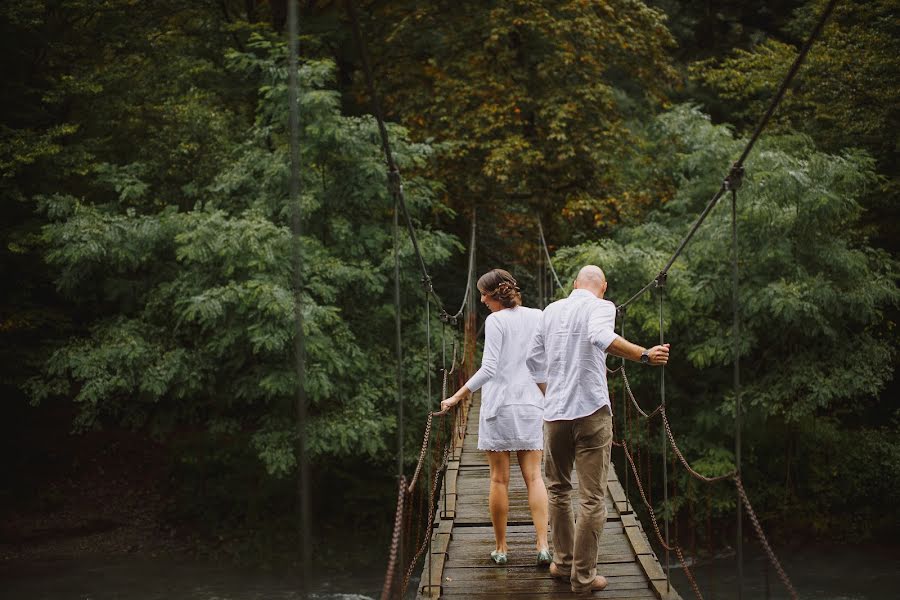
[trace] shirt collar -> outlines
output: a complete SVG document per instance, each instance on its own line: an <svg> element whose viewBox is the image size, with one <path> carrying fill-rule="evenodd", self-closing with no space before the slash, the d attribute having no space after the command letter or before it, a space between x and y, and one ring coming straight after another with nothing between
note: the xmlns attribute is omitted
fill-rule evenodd
<svg viewBox="0 0 900 600"><path fill-rule="evenodd" d="M569 296L570 297L585 297L590 296L596 298L596 296L591 292L585 289L573 289Z"/></svg>

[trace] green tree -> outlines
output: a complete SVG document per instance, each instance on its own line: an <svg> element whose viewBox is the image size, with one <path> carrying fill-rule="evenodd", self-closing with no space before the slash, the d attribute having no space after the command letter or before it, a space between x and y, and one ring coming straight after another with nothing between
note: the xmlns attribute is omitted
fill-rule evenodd
<svg viewBox="0 0 900 600"><path fill-rule="evenodd" d="M478 205L484 229L498 233L480 257L486 261L533 263L537 233L533 211L541 211L556 240L592 231L606 231L626 213L640 212L653 201L624 179L617 165L636 145L626 120L659 106L674 75L666 52L672 41L665 27L663 15L640 2L604 2L524 0L515 2L376 2L365 24L385 105L392 117L408 125L418 138L440 141L444 148L433 168L447 188L448 203L463 210ZM625 189L633 195L623 200Z"/></svg>
<svg viewBox="0 0 900 600"><path fill-rule="evenodd" d="M896 16L896 3L890 0L838 3L820 39L812 49L791 90L778 110L773 127L777 130L802 132L812 137L820 147L829 152L840 152L849 147L863 148L876 158L878 172L886 178L880 186L869 188L874 192L862 201L872 212L867 224L874 225L878 245L896 250L897 199L900 195L900 164L897 159L896 132L900 126L900 42ZM825 0L813 0L803 4L781 31L774 31L749 50L738 49L726 57L712 57L694 64L691 70L694 77L727 103L727 119L743 127L758 120L799 51L799 42L807 37L825 4Z"/></svg>
<svg viewBox="0 0 900 600"><path fill-rule="evenodd" d="M197 191L202 200L190 211L179 210L178 198L157 203L152 189L124 164L103 181L119 196L80 199L61 194L44 196L42 203L51 223L43 228L49 264L56 269L58 286L73 302L91 305L94 315L86 335L73 338L51 356L46 377L31 382L35 398L71 394L79 409L77 427L88 428L111 422L150 428L162 435L189 427L214 448L254 453L271 476L288 476L296 467L292 400L295 383L292 354L293 304L290 283L286 76L284 45L254 34L246 51L232 51L227 60L237 76L253 81L260 91L256 120L207 185ZM334 65L326 61L306 61L301 70L302 181L304 288L303 301L308 358L306 389L310 400L309 445L314 463L350 459L378 463L389 454L396 425L391 372L393 317L391 286L391 205L375 122L369 117L342 117L339 96L333 89ZM407 343L411 418L422 414L430 400L420 393L423 381L413 376L425 372L423 338L412 333ZM416 218L444 211L431 181L408 176L405 186L410 208ZM418 233L427 265L444 262L459 247L451 236L419 227ZM429 145L410 143L401 127L391 127L399 163L407 169L421 168L432 154ZM408 242L404 245L403 292L406 298L422 297ZM403 312L409 331L419 332L423 309L418 302Z"/></svg>
<svg viewBox="0 0 900 600"><path fill-rule="evenodd" d="M896 349L895 325L884 317L900 298L896 284L898 264L884 251L873 248L856 226L863 212L858 200L877 184L873 159L855 150L836 155L819 152L806 136L763 139L747 160L745 184L738 194L741 335L740 347L745 426L745 478L765 509L779 507L786 495L804 505L814 517L840 513L855 502L877 518L877 505L895 496L900 465L893 463L884 471L874 466L859 472L860 488L841 497L818 495L831 471L814 461L816 429L843 440L862 435L875 447L896 435L897 415L876 400L890 378ZM673 362L666 370L666 390L674 428L688 457L711 476L729 469L734 399L731 390L731 222L727 197L709 216L669 273L664 305L666 339L673 344ZM641 225L621 228L612 239L560 250L561 271L570 275L585 262L602 265L610 281L608 297L621 302L655 276L720 183L723 162L738 154L745 140L735 139L728 127L712 125L696 108L680 106L656 119L662 169L677 183L675 198ZM659 299L650 295L628 308L626 336L646 344L658 337ZM648 409L653 406L655 377L631 368ZM771 484L776 467L794 470L789 490ZM733 492L728 486L718 488L721 511L732 508ZM791 445L795 461L785 466L784 449L793 434L801 438L800 448Z"/></svg>

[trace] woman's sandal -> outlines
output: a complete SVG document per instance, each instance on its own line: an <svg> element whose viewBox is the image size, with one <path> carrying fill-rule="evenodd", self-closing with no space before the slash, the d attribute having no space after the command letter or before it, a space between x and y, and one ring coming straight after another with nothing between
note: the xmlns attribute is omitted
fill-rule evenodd
<svg viewBox="0 0 900 600"><path fill-rule="evenodd" d="M503 565L507 564L507 557L506 553L497 550L493 550L490 555L491 559L495 564L499 565Z"/></svg>
<svg viewBox="0 0 900 600"><path fill-rule="evenodd" d="M537 558L537 564L540 566L549 566L552 561L552 556L549 549L543 549L538 552Z"/></svg>

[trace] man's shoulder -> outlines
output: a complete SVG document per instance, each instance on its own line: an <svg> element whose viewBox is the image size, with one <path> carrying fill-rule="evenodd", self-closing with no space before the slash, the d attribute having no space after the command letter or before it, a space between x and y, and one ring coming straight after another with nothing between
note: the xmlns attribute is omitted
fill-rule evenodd
<svg viewBox="0 0 900 600"><path fill-rule="evenodd" d="M543 309L542 314L545 315L551 315L556 312L562 309L569 300L568 297L553 302L549 304Z"/></svg>

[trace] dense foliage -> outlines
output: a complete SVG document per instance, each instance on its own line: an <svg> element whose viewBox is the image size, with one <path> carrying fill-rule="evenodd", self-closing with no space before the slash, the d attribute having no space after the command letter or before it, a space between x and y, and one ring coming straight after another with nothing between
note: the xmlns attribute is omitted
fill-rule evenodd
<svg viewBox="0 0 900 600"><path fill-rule="evenodd" d="M900 416L895 407L879 406L875 400L892 375L894 333L884 329L884 311L900 301L896 283L898 264L883 251L870 248L854 226L861 217L860 199L877 182L872 159L856 151L833 156L817 150L807 137L767 138L748 159L744 184L738 195L738 221L741 329L740 344L746 456L752 457L746 480L767 510L785 511L801 504L805 514L823 515L837 507L858 506L866 497L895 498L900 475L896 452L880 453L879 468L855 473L859 483L839 496L808 493L813 489L826 489L836 458L823 461L815 450L818 435L842 440L859 439L888 448L899 432ZM731 198L726 196L714 210L671 271L664 294L665 333L677 358L667 370L667 397L683 447L706 475L720 474L733 468L732 317ZM734 138L727 127L714 125L694 107L680 106L659 116L652 130L656 145L668 149L660 167L679 189L672 201L638 226L620 228L612 239L560 250L560 263L568 276L587 263L604 265L610 280L609 298L621 301L653 279L720 184L719 175L708 166L739 152L744 140ZM627 337L649 344L659 336L659 298L649 296L627 309ZM646 408L656 405L655 375L632 368L633 379L643 381ZM780 471L787 487L771 495L763 473ZM716 488L722 510L734 499L730 486ZM869 525L858 524L855 534L879 525L878 509L871 511ZM701 499L689 493L680 498L678 506ZM704 517L705 508L694 509L694 518ZM791 454L803 464L783 462ZM856 358L864 350L866 360Z"/></svg>
<svg viewBox="0 0 900 600"><path fill-rule="evenodd" d="M297 431L294 412L292 245L288 188L286 2L20 0L0 7L3 88L0 92L0 190L2 194L1 384L11 401L67 407L75 433L124 428L160 441L167 455L177 516L208 530L254 529L262 545L281 542L294 511ZM358 3L419 243L440 293L455 302L465 289L463 244L474 209L479 221L478 269L508 266L522 281L527 304L535 299L536 215L541 215L564 280L586 261L608 270L611 298L621 300L651 279L714 191L825 2L606 1L426 2L375 0ZM738 206L747 481L764 514L782 527L835 537L837 519L851 520L854 532L896 531L896 517L879 511L900 489L894 373L897 362L896 153L898 58L893 2L843 2L748 164ZM391 206L378 134L341 2L301 2L301 207L309 435L319 510L344 523L372 510L387 524L396 447ZM672 416L690 460L707 474L726 472L732 465L730 214L725 198L673 268L667 293L666 330L675 350L668 374ZM421 285L408 239L402 234L400 252L408 449L413 450L426 406L424 334ZM710 496L679 474L671 510L708 534L729 528L734 494L719 488ZM628 313L628 337L646 345L657 336L657 305L649 298ZM654 382L633 368L641 397L652 403ZM332 488L348 496L345 512L326 510Z"/></svg>

